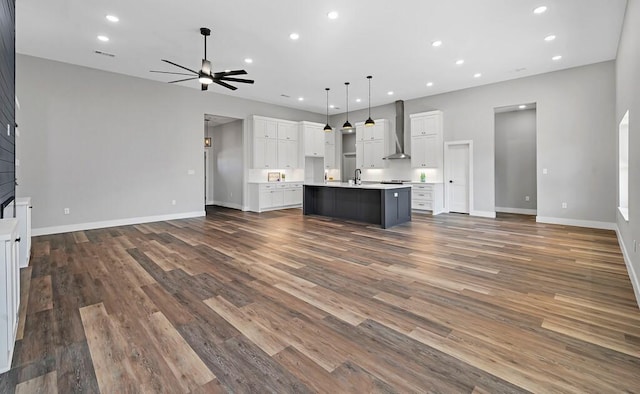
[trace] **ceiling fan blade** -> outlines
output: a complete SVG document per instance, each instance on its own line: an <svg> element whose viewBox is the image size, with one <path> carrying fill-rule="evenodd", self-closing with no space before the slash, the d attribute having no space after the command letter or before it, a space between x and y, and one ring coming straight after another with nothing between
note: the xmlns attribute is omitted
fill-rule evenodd
<svg viewBox="0 0 640 394"><path fill-rule="evenodd" d="M217 72L213 75L216 77L224 76L243 75L247 74L248 73L244 70L234 70L230 71Z"/></svg>
<svg viewBox="0 0 640 394"><path fill-rule="evenodd" d="M195 74L197 74L199 73L193 70L175 63L168 60L162 59L161 59L162 61L170 64L175 66L186 70L191 72Z"/></svg>
<svg viewBox="0 0 640 394"><path fill-rule="evenodd" d="M209 60L203 59L202 62L202 67L201 71L209 75L211 74L211 64Z"/></svg>
<svg viewBox="0 0 640 394"><path fill-rule="evenodd" d="M245 83L253 84L254 82L254 80L245 79L237 78L219 77L220 78L215 78L219 80L234 82Z"/></svg>
<svg viewBox="0 0 640 394"><path fill-rule="evenodd" d="M187 81L198 79L198 77L193 77L191 78L190 78L178 80L167 82L170 83L175 83Z"/></svg>
<svg viewBox="0 0 640 394"><path fill-rule="evenodd" d="M208 89L208 84L201 84L201 90L203 91L207 91Z"/></svg>
<svg viewBox="0 0 640 394"><path fill-rule="evenodd" d="M154 70L150 70L150 72L155 73L171 74L174 75L187 75L189 76L193 74L182 73L172 72L158 71Z"/></svg>
<svg viewBox="0 0 640 394"><path fill-rule="evenodd" d="M231 85L221 81L217 79L213 79L213 83L215 83L222 86L227 88L231 90L237 90L237 87L235 87Z"/></svg>

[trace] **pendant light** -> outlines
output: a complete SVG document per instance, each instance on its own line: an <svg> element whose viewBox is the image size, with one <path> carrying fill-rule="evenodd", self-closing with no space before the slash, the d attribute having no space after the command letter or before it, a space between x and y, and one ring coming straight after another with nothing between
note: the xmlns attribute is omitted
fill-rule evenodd
<svg viewBox="0 0 640 394"><path fill-rule="evenodd" d="M366 127L370 127L375 125L375 123L373 119L371 117L371 106L370 108L371 100L371 82L372 76L368 76L366 77L369 81L369 101L368 108L369 116L367 120L366 120L364 124Z"/></svg>
<svg viewBox="0 0 640 394"><path fill-rule="evenodd" d="M325 88L326 92L326 96L327 104L326 110L327 122L323 130L326 132L330 132L332 131L332 127L329 124L329 103L328 96L330 88Z"/></svg>
<svg viewBox="0 0 640 394"><path fill-rule="evenodd" d="M349 115L348 106L349 99L348 92L349 82L345 82L346 90L346 116L347 118L345 123L343 124L342 129L343 131L352 132L354 128L351 124L348 119L348 113Z"/></svg>

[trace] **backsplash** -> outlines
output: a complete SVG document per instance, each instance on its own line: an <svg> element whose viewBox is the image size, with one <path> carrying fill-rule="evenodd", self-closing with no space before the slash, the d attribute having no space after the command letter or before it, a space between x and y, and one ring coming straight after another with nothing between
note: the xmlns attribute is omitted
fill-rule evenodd
<svg viewBox="0 0 640 394"><path fill-rule="evenodd" d="M387 164L388 167L383 169L364 169L362 172L362 181L376 181L397 179L402 180L419 181L421 173L425 173L427 183L428 182L442 182L443 177L441 173L438 169L427 169L411 168L411 160L390 160Z"/></svg>
<svg viewBox="0 0 640 394"><path fill-rule="evenodd" d="M280 172L282 175L284 172L286 181L297 181L301 182L304 181L305 175L304 169L249 169L248 182L268 182L268 172Z"/></svg>

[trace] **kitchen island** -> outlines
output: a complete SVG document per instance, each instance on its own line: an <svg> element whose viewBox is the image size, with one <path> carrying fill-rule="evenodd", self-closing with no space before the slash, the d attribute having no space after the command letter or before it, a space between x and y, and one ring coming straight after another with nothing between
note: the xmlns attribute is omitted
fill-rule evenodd
<svg viewBox="0 0 640 394"><path fill-rule="evenodd" d="M336 182L310 183L304 185L303 202L303 215L318 215L351 220L380 225L383 228L388 228L411 220L411 186L400 184L372 184L352 185Z"/></svg>

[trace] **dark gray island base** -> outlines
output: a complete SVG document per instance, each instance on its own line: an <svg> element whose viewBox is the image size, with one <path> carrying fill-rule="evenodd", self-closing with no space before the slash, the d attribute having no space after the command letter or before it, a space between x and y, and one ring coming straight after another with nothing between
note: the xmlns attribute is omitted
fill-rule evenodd
<svg viewBox="0 0 640 394"><path fill-rule="evenodd" d="M403 185L384 185L380 184L351 186L343 183L304 184L303 215L318 215L342 219L354 220L379 225L383 228L388 228L411 220L411 187Z"/></svg>

